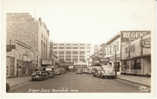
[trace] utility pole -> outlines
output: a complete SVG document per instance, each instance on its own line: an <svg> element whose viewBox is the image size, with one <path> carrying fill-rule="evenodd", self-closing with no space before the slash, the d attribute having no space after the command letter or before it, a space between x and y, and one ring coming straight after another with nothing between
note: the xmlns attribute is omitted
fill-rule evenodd
<svg viewBox="0 0 157 99"><path fill-rule="evenodd" d="M115 74L116 79L117 77L117 59L116 52L117 54L116 49L116 45L114 45L115 55L115 60L114 64Z"/></svg>

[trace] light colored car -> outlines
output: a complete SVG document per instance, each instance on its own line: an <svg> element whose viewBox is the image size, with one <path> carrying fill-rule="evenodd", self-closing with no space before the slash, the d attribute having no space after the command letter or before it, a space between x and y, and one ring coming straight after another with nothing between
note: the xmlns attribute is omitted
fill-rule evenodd
<svg viewBox="0 0 157 99"><path fill-rule="evenodd" d="M113 67L108 65L104 66L103 67L103 71L101 73L101 77L104 78L115 78L115 72Z"/></svg>

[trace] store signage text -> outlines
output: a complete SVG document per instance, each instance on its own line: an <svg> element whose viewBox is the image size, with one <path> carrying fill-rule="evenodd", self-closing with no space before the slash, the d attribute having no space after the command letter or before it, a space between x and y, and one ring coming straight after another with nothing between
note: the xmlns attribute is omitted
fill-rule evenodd
<svg viewBox="0 0 157 99"><path fill-rule="evenodd" d="M150 33L150 31L121 31L121 41L124 42L132 41L140 38Z"/></svg>

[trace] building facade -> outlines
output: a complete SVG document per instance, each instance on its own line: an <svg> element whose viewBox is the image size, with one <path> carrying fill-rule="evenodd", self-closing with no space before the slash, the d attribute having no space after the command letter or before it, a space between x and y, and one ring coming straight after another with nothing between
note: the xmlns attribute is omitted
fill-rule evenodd
<svg viewBox="0 0 157 99"><path fill-rule="evenodd" d="M88 59L90 55L91 44L90 46L90 44L78 43L54 43L53 46L53 51L61 61L67 62L71 62L75 64L77 64L81 62L82 64L82 62L88 64Z"/></svg>
<svg viewBox="0 0 157 99"><path fill-rule="evenodd" d="M7 77L19 76L23 76L30 75L34 69L39 67L40 65L41 67L41 59L43 58L47 58L48 56L48 40L49 32L46 26L42 21L41 23L41 19L37 20L34 18L28 13L7 13L6 17L7 27L7 39L6 43L7 49Z"/></svg>
<svg viewBox="0 0 157 99"><path fill-rule="evenodd" d="M122 47L121 45L122 49L122 73L125 74L138 75L151 76L151 35L150 31L123 31L121 32L122 34ZM134 34L134 36L131 36L131 34ZM126 34L127 34L127 36L125 36ZM129 36L128 34L127 33L129 33ZM124 36L126 37L123 37Z"/></svg>
<svg viewBox="0 0 157 99"><path fill-rule="evenodd" d="M116 64L117 71L118 71L122 70L120 68L121 63L120 56L121 44L121 40L119 32L117 35L116 35L108 41L102 45L102 50L101 48L104 59L105 62L109 62L113 64L113 66L116 62L117 66Z"/></svg>
<svg viewBox="0 0 157 99"><path fill-rule="evenodd" d="M37 24L35 19L28 13L7 13L6 19L7 23L7 42L6 40L7 48L7 77L15 76L19 76L30 75L32 71L32 70L37 64L37 54L36 52L38 48L38 40L37 36L38 34L37 30L38 24Z"/></svg>
<svg viewBox="0 0 157 99"><path fill-rule="evenodd" d="M42 60L49 59L49 48L48 50L49 46L49 31L46 25L42 20L40 17L38 20L38 66L39 68L42 64Z"/></svg>

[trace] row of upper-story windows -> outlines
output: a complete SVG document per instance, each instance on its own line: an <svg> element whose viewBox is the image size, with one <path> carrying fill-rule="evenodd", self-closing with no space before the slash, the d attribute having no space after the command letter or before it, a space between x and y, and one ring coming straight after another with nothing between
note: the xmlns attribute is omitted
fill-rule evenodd
<svg viewBox="0 0 157 99"><path fill-rule="evenodd" d="M56 52L58 51L54 51L54 53L65 54L63 53L70 54L79 54L83 55L86 54L85 51L60 51Z"/></svg>
<svg viewBox="0 0 157 99"><path fill-rule="evenodd" d="M103 52L107 55L111 55L115 54L116 51L116 53L120 52L120 42L116 42L115 44L112 44L105 47L104 50L106 52Z"/></svg>
<svg viewBox="0 0 157 99"><path fill-rule="evenodd" d="M72 43L54 43L55 46L90 46L90 44L85 44L81 43L83 44L79 43L78 44Z"/></svg>
<svg viewBox="0 0 157 99"><path fill-rule="evenodd" d="M60 47L55 46L52 48L57 49L86 49L86 47L71 47L59 46ZM91 47L87 48L90 49L90 48Z"/></svg>

